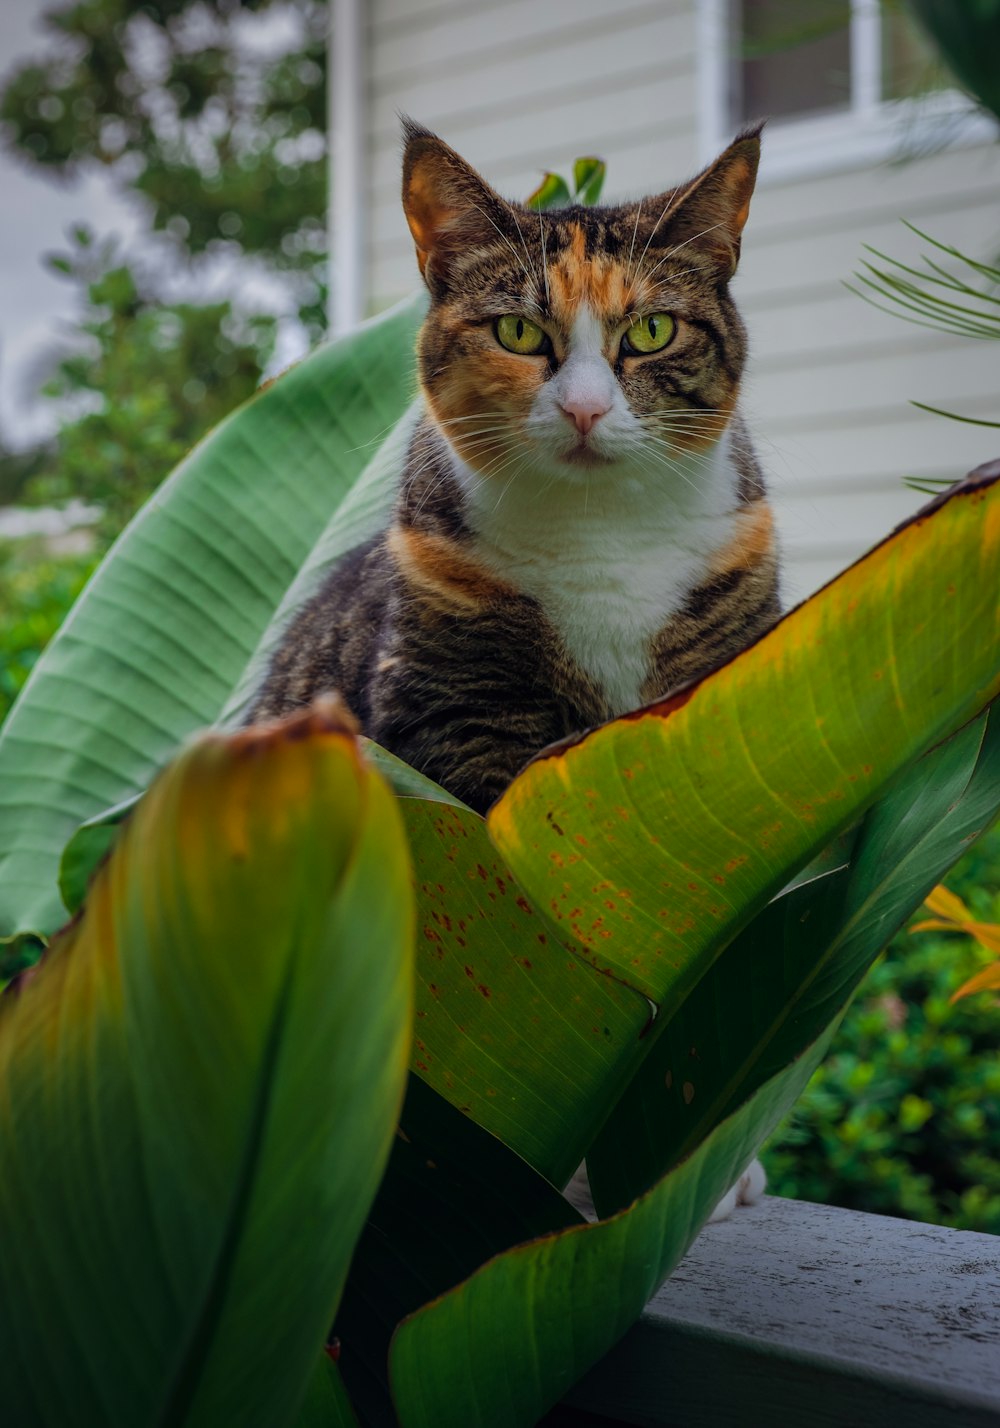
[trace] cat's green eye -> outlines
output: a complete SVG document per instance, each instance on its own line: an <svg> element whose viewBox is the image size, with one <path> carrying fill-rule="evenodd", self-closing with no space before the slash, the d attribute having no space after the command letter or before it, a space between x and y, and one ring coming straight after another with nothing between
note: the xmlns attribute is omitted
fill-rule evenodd
<svg viewBox="0 0 1000 1428"><path fill-rule="evenodd" d="M512 352L524 355L534 355L539 353L545 348L547 341L546 333L536 324L523 316L515 315L504 315L497 320L496 325L497 339L503 347Z"/></svg>
<svg viewBox="0 0 1000 1428"><path fill-rule="evenodd" d="M623 338L624 352L643 355L658 352L667 346L674 334L676 327L675 319L668 313L655 313L639 319L630 326Z"/></svg>

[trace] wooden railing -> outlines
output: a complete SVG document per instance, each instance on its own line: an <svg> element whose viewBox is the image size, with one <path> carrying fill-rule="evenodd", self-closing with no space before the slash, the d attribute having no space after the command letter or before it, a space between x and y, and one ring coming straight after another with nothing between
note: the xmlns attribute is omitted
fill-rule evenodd
<svg viewBox="0 0 1000 1428"><path fill-rule="evenodd" d="M767 1196L754 1207L741 1207L730 1220L708 1226L636 1325L602 1363L577 1385L560 1411L559 1423L642 1425L647 1428L992 1428L1000 1426L1000 1238Z"/></svg>

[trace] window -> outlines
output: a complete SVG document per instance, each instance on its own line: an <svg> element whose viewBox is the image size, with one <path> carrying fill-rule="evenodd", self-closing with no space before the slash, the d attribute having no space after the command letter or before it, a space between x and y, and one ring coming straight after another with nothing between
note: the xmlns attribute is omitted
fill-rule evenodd
<svg viewBox="0 0 1000 1428"><path fill-rule="evenodd" d="M944 72L922 32L907 12L898 8L882 9L871 0L809 0L730 0L729 33L730 40L729 93L730 116L734 127L763 113L778 118L837 112L945 88Z"/></svg>
<svg viewBox="0 0 1000 1428"><path fill-rule="evenodd" d="M996 135L991 122L973 114L971 104L952 88L939 59L904 6L872 0L698 0L700 105L700 139L704 158L712 157L744 122L765 116L770 120L764 181L880 161L910 143L972 142Z"/></svg>
<svg viewBox="0 0 1000 1428"><path fill-rule="evenodd" d="M732 0L728 27L730 41L729 106L732 128L763 114L776 118L846 110L851 103L851 7L847 0L817 0L811 4L792 5L786 0Z"/></svg>

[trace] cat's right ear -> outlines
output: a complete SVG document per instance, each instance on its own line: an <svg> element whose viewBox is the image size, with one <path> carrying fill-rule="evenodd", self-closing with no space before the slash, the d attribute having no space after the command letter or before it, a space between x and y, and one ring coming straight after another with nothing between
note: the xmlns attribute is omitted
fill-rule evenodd
<svg viewBox="0 0 1000 1428"><path fill-rule="evenodd" d="M514 227L510 208L458 154L433 133L403 117L404 146L402 200L422 276L432 293L449 282L457 259L470 249Z"/></svg>

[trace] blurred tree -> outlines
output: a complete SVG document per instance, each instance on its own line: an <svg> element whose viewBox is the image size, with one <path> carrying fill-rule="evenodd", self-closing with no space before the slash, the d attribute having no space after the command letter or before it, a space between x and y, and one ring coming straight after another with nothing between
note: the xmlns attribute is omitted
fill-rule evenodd
<svg viewBox="0 0 1000 1428"><path fill-rule="evenodd" d="M272 350L275 319L240 315L228 301L203 305L155 302L143 295L143 285L134 268L120 259L112 242L96 243L86 228L76 228L70 253L50 258L50 264L79 285L83 307L72 348L60 359L42 393L58 403L64 418L54 443L38 456L24 492L30 499L53 503L75 497L101 505L104 514L98 534L106 540L116 534L166 472L175 466L202 434L253 393Z"/></svg>
<svg viewBox="0 0 1000 1428"><path fill-rule="evenodd" d="M11 72L0 97L0 124L5 145L33 165L64 176L102 165L122 192L144 200L152 229L169 241L176 259L189 262L219 254L256 259L291 286L299 316L314 338L324 327L326 167L325 4L320 0L83 0L53 6L44 16L50 42L48 52Z"/></svg>
<svg viewBox="0 0 1000 1428"><path fill-rule="evenodd" d="M866 977L837 1034L829 1056L763 1154L772 1193L1000 1235L1000 1049L997 1034L999 1003L995 991L985 990L952 1005L951 1000L976 966L985 968L995 954L966 942L959 954L951 934L913 938L904 932L897 936ZM1000 825L979 839L947 879L982 922L1000 920ZM926 915L918 913L910 922L919 924Z"/></svg>

